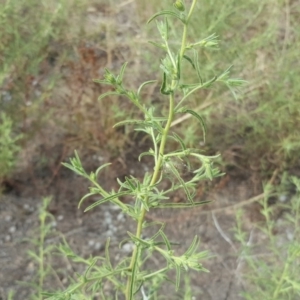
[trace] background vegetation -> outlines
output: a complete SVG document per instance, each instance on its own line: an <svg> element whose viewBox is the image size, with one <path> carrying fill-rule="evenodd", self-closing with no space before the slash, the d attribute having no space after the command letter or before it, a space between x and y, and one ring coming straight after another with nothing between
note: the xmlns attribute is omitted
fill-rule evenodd
<svg viewBox="0 0 300 300"><path fill-rule="evenodd" d="M21 2L17 0L0 0L0 181L4 182L3 188L15 177L11 167L16 166L15 172L29 168L42 168L52 166L56 175L59 170L58 165L76 148L84 154L97 154L99 148L108 150L114 158L125 150L133 139L140 139L127 134L130 130L125 126L120 130L113 129L112 125L123 118L133 114L130 104L112 99L109 105L101 109L96 99L104 90L93 84L92 79L101 77L105 66L117 71L124 61L129 61L131 72L128 85L137 86L142 80L153 79L159 62L155 60L157 50L147 43L155 29L146 26L146 19L155 12L168 6L172 1L112 0L108 1L80 0L29 0ZM214 0L198 2L197 15L194 19L192 35L199 38L215 33L220 37L220 48L213 51L204 50L200 58L204 76L212 76L212 70L223 70L232 63L234 76L248 81L244 89L229 91L225 86L199 92L191 102L195 110L203 115L209 128L206 145L202 145L207 154L222 153L220 167L233 177L245 177L252 181L255 192L261 192L262 181L269 179L276 169L277 174L276 181L279 195L294 193L295 181L281 185L283 174L299 176L300 124L300 87L298 83L300 79L299 49L300 45L300 2L296 0L253 0L247 1ZM183 132L188 147L203 140L201 128L198 136L190 133L199 127L198 122L184 116L176 122L176 130ZM165 108L159 101L159 87L148 87L144 96L155 104ZM292 241L299 244L299 233L297 229ZM56 149L54 156L48 155ZM172 34L178 34L171 27Z"/></svg>

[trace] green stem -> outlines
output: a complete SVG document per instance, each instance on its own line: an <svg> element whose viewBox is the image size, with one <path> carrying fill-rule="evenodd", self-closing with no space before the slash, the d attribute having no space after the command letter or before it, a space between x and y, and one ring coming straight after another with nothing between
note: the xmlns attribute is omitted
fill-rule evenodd
<svg viewBox="0 0 300 300"><path fill-rule="evenodd" d="M192 4L190 8L190 10L186 19L186 22L185 22L183 31L181 47L180 54L180 62L182 58L186 49L186 45L187 31L188 24L195 7L197 0L193 0Z"/></svg>
<svg viewBox="0 0 300 300"><path fill-rule="evenodd" d="M287 273L289 268L289 262L288 260L285 264L284 269L281 276L279 281L276 285L276 288L273 294L273 295L272 299L274 300L278 299L279 295L280 295L282 286L286 277L287 277Z"/></svg>
<svg viewBox="0 0 300 300"><path fill-rule="evenodd" d="M158 180L163 162L166 143L171 125L173 121L174 117L175 102L174 97L174 92L176 89L178 84L178 80L173 79L171 85L171 93L169 97L169 108L168 119L165 127L163 131L162 137L156 162L150 186L154 185ZM187 29L189 20L195 7L197 0L193 0L192 4L185 23L183 31L181 47L180 51L179 63L180 65L186 48ZM134 285L134 280L135 274L132 273L130 276L128 276L126 288L126 300L132 300L131 293L133 289ZM146 214L146 210L144 207L141 209L141 213L137 223L136 237L140 238L144 221ZM133 251L130 264L128 269L133 272L134 266L136 266L139 254L139 247L140 246L136 245Z"/></svg>
<svg viewBox="0 0 300 300"><path fill-rule="evenodd" d="M167 123L164 129L158 155L158 159L156 164L150 185L151 186L155 184L159 178L161 168L163 161L165 147L168 135L174 116L174 94L171 92L169 102L169 114ZM143 207L137 224L136 237L140 238L141 236L143 223L145 218L146 213L146 209ZM126 299L131 300L131 291L134 284L134 279L132 275L128 277L126 289ZM139 246L136 246L133 252L129 269L132 270L138 258ZM176 81L172 81L172 86L178 84L174 82Z"/></svg>
<svg viewBox="0 0 300 300"><path fill-rule="evenodd" d="M39 251L39 285L38 298L41 299L42 299L42 297L41 292L43 291L44 275L44 249L45 231L45 220L46 216L44 211L40 214L42 214L40 218L41 222L40 227L40 232Z"/></svg>

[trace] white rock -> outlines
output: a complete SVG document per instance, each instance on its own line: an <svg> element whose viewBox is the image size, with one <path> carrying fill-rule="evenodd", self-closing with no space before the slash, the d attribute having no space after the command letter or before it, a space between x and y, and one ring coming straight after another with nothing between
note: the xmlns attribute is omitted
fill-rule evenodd
<svg viewBox="0 0 300 300"><path fill-rule="evenodd" d="M8 231L11 233L15 233L16 231L16 226L11 226Z"/></svg>
<svg viewBox="0 0 300 300"><path fill-rule="evenodd" d="M6 215L5 217L5 221L8 222L10 222L12 220L12 216L10 215Z"/></svg>
<svg viewBox="0 0 300 300"><path fill-rule="evenodd" d="M129 243L126 243L122 245L122 250L127 253L131 253L133 250L133 245Z"/></svg>
<svg viewBox="0 0 300 300"><path fill-rule="evenodd" d="M11 240L11 236L10 235L6 235L4 239L6 243L7 242L10 242Z"/></svg>
<svg viewBox="0 0 300 300"><path fill-rule="evenodd" d="M63 215L59 215L57 218L58 221L62 221L64 218L64 216Z"/></svg>
<svg viewBox="0 0 300 300"><path fill-rule="evenodd" d="M88 242L88 246L91 247L93 247L95 245L95 241L93 240L89 240Z"/></svg>
<svg viewBox="0 0 300 300"><path fill-rule="evenodd" d="M96 242L94 248L96 250L100 250L102 246L102 243L98 242Z"/></svg>

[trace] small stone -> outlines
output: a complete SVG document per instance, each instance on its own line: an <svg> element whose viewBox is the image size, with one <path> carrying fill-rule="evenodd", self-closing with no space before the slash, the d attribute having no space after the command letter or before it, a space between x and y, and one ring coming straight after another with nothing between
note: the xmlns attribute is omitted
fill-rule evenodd
<svg viewBox="0 0 300 300"><path fill-rule="evenodd" d="M96 250L100 250L102 248L102 244L100 242L96 242L94 248Z"/></svg>
<svg viewBox="0 0 300 300"><path fill-rule="evenodd" d="M112 211L120 211L121 209L119 206L115 205L111 205L110 208Z"/></svg>
<svg viewBox="0 0 300 300"><path fill-rule="evenodd" d="M57 218L58 221L62 221L64 218L64 216L63 215L59 215Z"/></svg>
<svg viewBox="0 0 300 300"><path fill-rule="evenodd" d="M30 262L27 266L26 271L30 273L33 273L35 270L35 266L33 262Z"/></svg>
<svg viewBox="0 0 300 300"><path fill-rule="evenodd" d="M16 226L11 226L8 231L11 233L15 233L16 231Z"/></svg>
<svg viewBox="0 0 300 300"><path fill-rule="evenodd" d="M111 230L107 230L105 233L106 236L108 237L112 237L113 233Z"/></svg>
<svg viewBox="0 0 300 300"><path fill-rule="evenodd" d="M122 212L120 212L117 216L117 220L120 221L124 221L125 219L124 213Z"/></svg>
<svg viewBox="0 0 300 300"><path fill-rule="evenodd" d="M6 222L10 222L12 220L12 216L11 215L7 215L6 217L5 215L5 220Z"/></svg>
<svg viewBox="0 0 300 300"><path fill-rule="evenodd" d="M110 213L111 212L105 211L104 216L105 214L105 223L109 225L112 223L112 217Z"/></svg>
<svg viewBox="0 0 300 300"><path fill-rule="evenodd" d="M10 242L11 241L11 237L8 233L8 235L6 235L4 239L6 243L7 242Z"/></svg>
<svg viewBox="0 0 300 300"><path fill-rule="evenodd" d="M124 245L123 243L122 250L127 253L131 253L133 250L133 245L129 243L125 243Z"/></svg>
<svg viewBox="0 0 300 300"><path fill-rule="evenodd" d="M30 205L26 203L23 205L24 210L29 211L30 211Z"/></svg>
<svg viewBox="0 0 300 300"><path fill-rule="evenodd" d="M287 195L283 194L282 193L279 197L279 201L282 202L286 202L288 199Z"/></svg>
<svg viewBox="0 0 300 300"><path fill-rule="evenodd" d="M294 232L292 232L292 231L287 229L286 231L287 237L289 241L293 241L294 239Z"/></svg>
<svg viewBox="0 0 300 300"><path fill-rule="evenodd" d="M89 240L88 242L88 246L91 247L93 247L95 245L95 241L93 240Z"/></svg>
<svg viewBox="0 0 300 300"><path fill-rule="evenodd" d="M116 226L112 225L113 226L109 226L109 228L114 234L117 230Z"/></svg>
<svg viewBox="0 0 300 300"><path fill-rule="evenodd" d="M62 279L62 282L65 286L68 282L68 279L69 278L65 277Z"/></svg>

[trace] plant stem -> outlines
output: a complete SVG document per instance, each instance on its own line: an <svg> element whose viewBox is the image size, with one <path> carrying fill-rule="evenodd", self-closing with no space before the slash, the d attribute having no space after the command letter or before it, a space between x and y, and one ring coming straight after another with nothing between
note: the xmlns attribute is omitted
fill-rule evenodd
<svg viewBox="0 0 300 300"><path fill-rule="evenodd" d="M185 23L184 26L182 38L181 48L180 53L180 60L181 60L183 56L185 51L186 45L187 29L189 21L195 7L197 0L193 0L192 4Z"/></svg>
<svg viewBox="0 0 300 300"><path fill-rule="evenodd" d="M169 96L169 108L168 119L165 128L164 128L160 145L158 155L155 159L156 164L155 165L154 171L151 182L150 181L150 186L154 185L158 180L161 169L163 162L166 143L171 126L174 118L175 104L174 93L178 85L178 79L172 79L171 86L171 92ZM139 250L139 245L136 245L133 251L129 268L132 274L128 276L126 288L126 299L131 300L132 291L134 287L134 279L135 275L132 271L137 262L140 251ZM195 7L197 0L193 0L192 4L185 23L183 31L182 40L179 57L179 63L180 65L186 48L187 29L189 20ZM140 215L137 224L136 237L140 238L144 221L146 214L146 208L142 206ZM177 74L177 78L180 78L180 74Z"/></svg>
<svg viewBox="0 0 300 300"><path fill-rule="evenodd" d="M150 185L151 186L157 182L163 161L164 152L167 139L168 135L174 116L174 94L173 91L170 95L169 104L169 111L168 120L164 130L159 150L157 164L156 162L155 168ZM136 237L140 238L142 232L142 228L146 213L145 207L141 208L141 213L137 225ZM126 299L131 300L131 291L133 287L134 283L134 279L132 275L128 277L126 289ZM128 270L132 270L138 258L138 245L136 245L133 252L130 265ZM173 79L172 83L172 87L178 84Z"/></svg>
<svg viewBox="0 0 300 300"><path fill-rule="evenodd" d="M285 264L284 269L278 283L277 283L275 291L274 291L272 299L274 300L278 299L279 296L281 292L282 286L284 282L284 281L287 277L287 274L289 267L290 262L288 260Z"/></svg>
<svg viewBox="0 0 300 300"><path fill-rule="evenodd" d="M42 295L41 292L43 291L44 275L44 250L45 230L45 219L46 217L44 209L46 209L47 208L43 207L43 211L41 212L40 219L41 224L40 225L40 231L39 250L39 284L38 295L38 299L42 299Z"/></svg>

